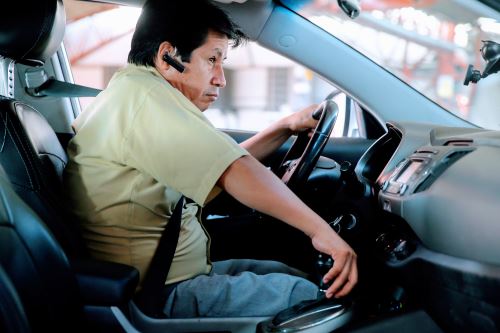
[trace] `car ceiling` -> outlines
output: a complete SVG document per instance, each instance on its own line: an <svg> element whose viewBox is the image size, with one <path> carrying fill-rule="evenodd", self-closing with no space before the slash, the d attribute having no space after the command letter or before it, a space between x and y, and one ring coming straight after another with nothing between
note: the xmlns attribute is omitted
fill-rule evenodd
<svg viewBox="0 0 500 333"><path fill-rule="evenodd" d="M113 4L127 5L130 6L141 7L146 0L78 0L80 1L95 2ZM471 1L471 3L482 3L494 9L500 13L500 1L496 0L478 0L476 1ZM214 0L218 2L225 3L237 2L240 3L245 2L248 0ZM461 0L455 0L454 2L459 4L464 2ZM265 0L252 0L255 1L267 1ZM363 0L359 0L362 5ZM417 3L418 3L418 0L413 0ZM379 0L377 1L384 2L383 0ZM167 1L169 0L164 0Z"/></svg>
<svg viewBox="0 0 500 333"><path fill-rule="evenodd" d="M78 1L91 2L95 2L113 4L126 5L130 6L141 7L146 0L80 0ZM248 1L246 0L215 0L215 1L223 3L228 3L235 2L242 3ZM260 1L268 1L266 0L257 0ZM167 1L169 0L164 0Z"/></svg>

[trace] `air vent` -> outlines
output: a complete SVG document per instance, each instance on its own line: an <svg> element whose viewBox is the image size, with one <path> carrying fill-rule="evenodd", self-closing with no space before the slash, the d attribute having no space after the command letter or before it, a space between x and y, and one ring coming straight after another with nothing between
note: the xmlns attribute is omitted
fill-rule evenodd
<svg viewBox="0 0 500 333"><path fill-rule="evenodd" d="M453 139L448 141L443 145L448 146L454 146L467 147L472 145L473 141L472 139Z"/></svg>
<svg viewBox="0 0 500 333"><path fill-rule="evenodd" d="M422 148L417 150L416 149L416 153L429 154L434 154L434 155L438 153L438 150L426 148Z"/></svg>
<svg viewBox="0 0 500 333"><path fill-rule="evenodd" d="M434 168L430 170L429 174L424 181L419 184L416 188L414 192L415 193L419 192L424 191L430 187L434 182L445 170L459 159L472 151L473 150L458 150L460 151L455 151L449 154L442 159Z"/></svg>

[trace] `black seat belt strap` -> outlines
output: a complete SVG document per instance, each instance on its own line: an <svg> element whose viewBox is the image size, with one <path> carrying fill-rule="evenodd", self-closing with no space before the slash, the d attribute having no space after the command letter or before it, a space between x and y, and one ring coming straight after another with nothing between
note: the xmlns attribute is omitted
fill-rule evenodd
<svg viewBox="0 0 500 333"><path fill-rule="evenodd" d="M174 256L178 241L182 216L182 211L184 204L184 196L182 196L175 207L172 215L163 232L156 250L142 284L142 289L137 296L136 301L137 305L146 315L157 318L164 317L162 310L165 302L163 289L165 288L165 282Z"/></svg>

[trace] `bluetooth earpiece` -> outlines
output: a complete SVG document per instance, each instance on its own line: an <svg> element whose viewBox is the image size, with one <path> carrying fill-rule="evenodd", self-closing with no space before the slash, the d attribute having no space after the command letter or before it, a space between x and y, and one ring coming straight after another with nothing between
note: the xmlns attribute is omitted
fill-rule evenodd
<svg viewBox="0 0 500 333"><path fill-rule="evenodd" d="M162 58L163 60L174 68L181 73L183 73L186 67L167 53L165 53Z"/></svg>

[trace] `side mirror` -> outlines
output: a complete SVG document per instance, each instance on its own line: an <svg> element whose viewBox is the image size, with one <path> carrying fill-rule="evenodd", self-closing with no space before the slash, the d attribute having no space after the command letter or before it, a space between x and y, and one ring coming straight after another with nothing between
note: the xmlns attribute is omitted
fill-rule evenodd
<svg viewBox="0 0 500 333"><path fill-rule="evenodd" d="M500 44L493 41L483 41L483 45L480 50L482 57L486 61L486 65L484 69L482 75L479 70L474 70L473 65L469 65L466 74L464 85L467 85L471 82L476 83L482 78L484 78L491 74L497 73L500 69Z"/></svg>
<svg viewBox="0 0 500 333"><path fill-rule="evenodd" d="M359 14L361 9L360 8L359 0L338 0L338 4L341 9L345 13L352 19L356 18Z"/></svg>

